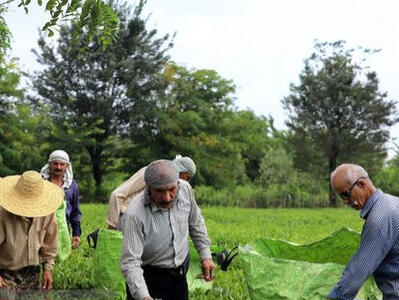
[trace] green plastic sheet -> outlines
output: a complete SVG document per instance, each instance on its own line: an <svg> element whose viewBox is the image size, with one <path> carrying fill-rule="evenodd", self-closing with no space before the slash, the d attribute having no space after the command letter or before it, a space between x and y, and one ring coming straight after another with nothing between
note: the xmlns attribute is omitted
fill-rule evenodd
<svg viewBox="0 0 399 300"><path fill-rule="evenodd" d="M66 204L65 199L62 204L60 206L56 211L57 230L58 234L57 241L57 259L62 260L66 259L71 253L71 239L69 235L69 232L66 217Z"/></svg>
<svg viewBox="0 0 399 300"><path fill-rule="evenodd" d="M114 294L113 299L126 299L125 281L120 269L120 256L121 254L123 237L121 231L109 230L99 230L98 233L97 245L94 254L94 260L93 277L94 287L108 290L109 291Z"/></svg>
<svg viewBox="0 0 399 300"><path fill-rule="evenodd" d="M93 283L95 288L105 289L109 291L114 295L113 299L126 299L125 280L120 270L120 256L122 248L123 237L121 231L109 230L99 230L98 234L97 245L94 254ZM187 275L187 280L190 292L191 291L198 288L204 290L212 288L212 282L207 282L202 279L196 278L198 274L202 274L200 259L192 243L190 243L190 266ZM222 249L218 247L212 246L210 251L220 252Z"/></svg>
<svg viewBox="0 0 399 300"><path fill-rule="evenodd" d="M360 234L348 228L342 228L323 239L309 244L301 245L281 240L267 239L260 239L243 247L239 247L240 258L242 259L244 271L252 300L279 299L301 300L310 299L324 299L339 280L346 265L357 249L360 242ZM382 299L381 295L372 278L369 278L363 286L355 299L367 299L371 300Z"/></svg>
<svg viewBox="0 0 399 300"><path fill-rule="evenodd" d="M201 261L199 256L192 242L190 242L190 264L189 269L187 273L187 280L190 292L196 289L207 290L211 288L212 288L213 281L209 282L207 282L201 278L198 278L198 275L202 274ZM217 253L222 252L223 248L217 246L211 245L211 252L213 253Z"/></svg>

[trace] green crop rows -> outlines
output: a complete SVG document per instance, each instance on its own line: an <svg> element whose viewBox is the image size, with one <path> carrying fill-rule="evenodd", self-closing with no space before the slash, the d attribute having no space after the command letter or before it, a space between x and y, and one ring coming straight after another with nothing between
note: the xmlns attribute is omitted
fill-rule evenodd
<svg viewBox="0 0 399 300"><path fill-rule="evenodd" d="M267 237L287 240L298 243L305 243L317 240L342 227L349 227L360 232L363 222L356 211L347 208L335 209L249 209L237 208L203 207L202 210L212 243L230 249L238 244L243 245L256 239ZM89 248L86 238L87 234L98 228L106 228L105 220L106 216L106 205L96 204L87 204L81 206L83 217L82 224L83 230L81 247L73 252L67 260L57 263L53 274L54 282L54 288L58 290L69 290L92 289L93 249ZM239 259L235 259L227 272L220 271L216 272L217 277L214 282L213 289L207 292L199 291L192 292L189 299L249 299L248 292Z"/></svg>

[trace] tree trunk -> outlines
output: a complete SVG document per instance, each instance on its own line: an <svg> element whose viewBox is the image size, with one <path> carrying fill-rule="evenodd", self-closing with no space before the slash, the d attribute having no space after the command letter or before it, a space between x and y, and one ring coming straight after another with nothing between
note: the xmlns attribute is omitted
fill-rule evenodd
<svg viewBox="0 0 399 300"><path fill-rule="evenodd" d="M337 163L337 159L338 153L337 148L335 145L331 145L329 153L329 174L328 179L329 177L329 206L332 207L337 207L337 201L336 194L331 185L331 172L332 172L336 169Z"/></svg>
<svg viewBox="0 0 399 300"><path fill-rule="evenodd" d="M98 145L87 147L89 154L90 154L92 167L93 177L95 181L95 194L96 200L100 200L98 199L101 198L101 190L102 178L103 176L101 166L102 152L102 148L101 146L97 144Z"/></svg>

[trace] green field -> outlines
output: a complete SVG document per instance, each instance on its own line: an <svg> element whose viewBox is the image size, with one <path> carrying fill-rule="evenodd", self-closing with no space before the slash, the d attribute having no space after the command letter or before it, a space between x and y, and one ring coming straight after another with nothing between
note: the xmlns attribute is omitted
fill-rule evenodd
<svg viewBox="0 0 399 300"><path fill-rule="evenodd" d="M287 240L298 243L307 243L317 240L342 227L349 227L360 232L363 222L356 211L348 208L332 209L256 209L209 207L201 207L212 243L230 249L238 244L243 245L256 239L266 237ZM93 288L92 277L92 268L93 249L89 248L86 238L87 234L98 228L106 228L106 205L96 204L84 204L81 206L83 215L82 226L83 231L81 248L73 251L71 256L66 260L57 264L54 271L54 288L60 290L68 290L89 289ZM190 299L249 299L248 289L247 289L240 261L236 259L227 272L218 271L212 288L209 292L196 291L190 294Z"/></svg>

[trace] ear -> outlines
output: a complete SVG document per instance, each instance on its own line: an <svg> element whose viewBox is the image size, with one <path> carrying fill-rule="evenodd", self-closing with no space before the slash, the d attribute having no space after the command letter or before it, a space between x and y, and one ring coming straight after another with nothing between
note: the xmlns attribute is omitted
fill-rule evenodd
<svg viewBox="0 0 399 300"><path fill-rule="evenodd" d="M364 188L366 187L367 183L366 179L365 179L361 178L363 179L359 179L357 185L358 183L359 187Z"/></svg>

